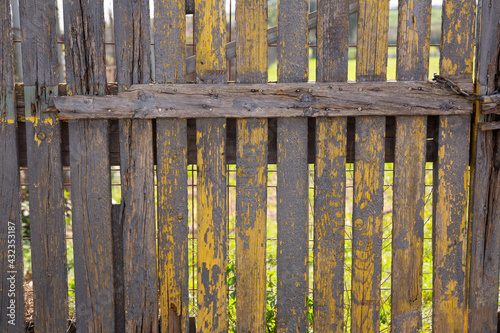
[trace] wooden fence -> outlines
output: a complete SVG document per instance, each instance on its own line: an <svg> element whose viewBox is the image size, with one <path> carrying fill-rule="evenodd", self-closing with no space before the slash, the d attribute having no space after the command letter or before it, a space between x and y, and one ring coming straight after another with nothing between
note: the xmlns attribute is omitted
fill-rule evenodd
<svg viewBox="0 0 500 333"><path fill-rule="evenodd" d="M428 82L431 0L400 0L398 9L397 82L387 82L389 2L384 0L319 0L317 13L309 15L308 0L279 0L277 28L268 29L267 0L236 1L236 43L226 44L226 9L224 0L154 1L154 21L150 16L149 0L113 1L117 80L117 93L106 81L103 0L65 0L63 5L66 76L66 86L57 81L56 0L19 0L22 40L23 88L14 84L11 1L0 2L1 26L0 71L1 75L0 170L0 332L24 332L23 259L20 206L21 141L26 141L26 161L28 170L35 332L66 332L68 315L68 296L63 181L63 165L70 165L75 268L76 324L77 332L189 332L189 325L187 164L197 163L197 332L227 332L227 238L226 163L237 164L236 231L236 291L237 327L240 332L266 331L266 191L268 163L277 163L277 277L276 328L278 332L340 332L346 330L344 290L346 163L354 162L354 188L350 330L354 332L380 331L380 323L384 162L394 162L394 191L392 245L391 331L416 332L421 328L425 164L433 162L432 250L433 254L432 329L437 332L495 332L497 328L500 229L499 202L497 96L499 81L499 3L488 1L443 0L439 82ZM314 163L313 325L308 323L309 249L308 226L309 204L308 163ZM349 13L357 10L356 83L347 83ZM308 83L309 26L317 28L317 83ZM270 38L277 42L278 84L268 84L267 48ZM194 11L196 58L186 58L186 10ZM112 206L110 166L120 164L122 204ZM227 58L236 58L237 84L227 84ZM152 81L151 30L154 36L154 85ZM194 70L197 84L186 84L186 74ZM110 124L118 120L118 132L113 134ZM18 115L19 106L24 106L24 116ZM236 137L229 143L228 130Z"/></svg>

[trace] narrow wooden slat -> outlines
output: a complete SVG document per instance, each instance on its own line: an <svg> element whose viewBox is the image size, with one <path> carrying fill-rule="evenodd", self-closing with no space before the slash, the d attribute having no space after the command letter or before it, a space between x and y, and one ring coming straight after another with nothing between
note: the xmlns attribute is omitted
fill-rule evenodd
<svg viewBox="0 0 500 333"><path fill-rule="evenodd" d="M66 242L62 170L60 146L60 122L52 116L41 113L52 103L52 96L58 95L57 84L56 20L56 1L52 0L39 1L29 0L20 0L20 15L23 40L22 48L25 103L26 131L30 204L30 218L34 303L34 318L36 330L42 332L64 332L67 327L68 306Z"/></svg>
<svg viewBox="0 0 500 333"><path fill-rule="evenodd" d="M158 225L158 245L160 297L161 331L165 333L170 332L189 332L189 292L188 259L188 221L187 198L187 123L185 119L157 119L157 139ZM155 51L156 83L185 83L185 77L185 0L171 1L157 0L155 4L155 20L154 24L155 38Z"/></svg>
<svg viewBox="0 0 500 333"><path fill-rule="evenodd" d="M470 116L440 116L439 121L439 128L435 135L437 144L437 156L434 164L433 225L433 326L434 332L461 332L467 329L465 291L466 240L468 167L469 157L469 142ZM473 38L475 1L471 0L443 0L442 35L440 59L440 75L453 80L467 79L472 79L473 49Z"/></svg>
<svg viewBox="0 0 500 333"><path fill-rule="evenodd" d="M340 82L347 81L348 55L349 19L349 0L341 0L339 1L319 1L317 15L317 56L316 79L320 82Z"/></svg>
<svg viewBox="0 0 500 333"><path fill-rule="evenodd" d="M197 198L198 232L198 274L197 293L198 307L197 330L204 333L209 332L226 332L228 328L227 317L227 250L226 246L227 226L226 179L226 121L223 117L212 119L197 119L196 124L197 161L198 167L198 194ZM197 50L196 71L196 82L201 83L213 83L217 84L226 82L226 62L225 58L226 24L225 0L195 0L195 41Z"/></svg>
<svg viewBox="0 0 500 333"><path fill-rule="evenodd" d="M378 332L380 328L380 306L382 230L384 152L385 126L386 122L385 117L356 117L355 149L355 165L353 223L353 245L351 296L351 326L352 332ZM358 5L357 60L356 76L358 81L385 81L387 70L388 28L388 2L383 0L359 0Z"/></svg>
<svg viewBox="0 0 500 333"><path fill-rule="evenodd" d="M345 172L346 154L347 118L329 119L319 118L317 122L316 133L315 193L314 210L315 220L314 237L315 241L314 246L314 332L344 332L344 267L345 203L346 177Z"/></svg>
<svg viewBox="0 0 500 333"><path fill-rule="evenodd" d="M421 116L413 117L396 117L396 139L394 173L393 223L392 242L391 322L391 332L414 332L421 328L422 316L422 282L424 209L425 163L427 128L427 117ZM424 80L428 77L430 36L431 0L405 0L399 2L398 17L397 80L404 81Z"/></svg>
<svg viewBox="0 0 500 333"><path fill-rule="evenodd" d="M111 212L111 186L108 139L108 122L104 120L82 120L69 122L70 140L71 186L75 273L76 316L79 330L93 332L115 329L113 277L112 235ZM66 0L64 6L66 53L66 76L70 95L77 94L106 94L106 84L104 38L104 14L103 1L84 1ZM98 200L94 199L98 193Z"/></svg>
<svg viewBox="0 0 500 333"><path fill-rule="evenodd" d="M433 168L434 174L433 191L433 295L433 331L438 332L461 332L465 330L465 299L464 290L465 268L465 241L467 217L467 200L470 118L459 116L440 117L440 127L436 137L438 145L437 157Z"/></svg>
<svg viewBox="0 0 500 333"><path fill-rule="evenodd" d="M427 117L398 117L396 128L396 146L394 168L394 182L392 248L392 275L391 292L392 296L391 307L391 332L415 332L421 327L422 315L422 278L423 248L425 165L425 156L427 124Z"/></svg>
<svg viewBox="0 0 500 333"><path fill-rule="evenodd" d="M498 332L498 317L496 313L498 308L498 299L497 292L499 283L500 253L500 225L499 172L494 163L498 160L499 138L498 131L482 132L489 127L499 129L499 121L493 122L494 116L482 115L478 111L475 116L472 135L471 166L471 189L469 203L468 247L467 256L466 280L467 286L466 291L469 332ZM476 67L477 93L490 95L499 88L498 74L500 70L498 61L499 27L497 23L500 12L500 2L479 1L477 14L478 25L481 29L481 34L476 40ZM499 95L494 95L492 99L498 100ZM484 102L482 106L484 114L485 107Z"/></svg>
<svg viewBox="0 0 500 333"><path fill-rule="evenodd" d="M158 332L158 327L156 237L155 214L153 141L152 124L151 120L122 120L120 124L120 149L122 192L122 214L120 218L123 229L123 239L124 305L125 311L125 332L143 331ZM150 82L150 63L149 0L134 1L116 0L114 5L117 78L119 91L125 91L133 84Z"/></svg>
<svg viewBox="0 0 500 333"><path fill-rule="evenodd" d="M308 175L307 152L307 119L301 118L280 118L277 122L277 193L278 197L277 210L277 315L276 322L277 332L306 332L308 324L307 316L308 278ZM308 0L280 0L278 7L278 81L282 83L307 81L308 75Z"/></svg>
<svg viewBox="0 0 500 333"><path fill-rule="evenodd" d="M316 121L316 141L314 221L314 288L313 292L314 310L314 331L323 332L344 332L344 281L345 189L346 138L347 132L347 119L343 117L332 119L319 117ZM316 73L317 81L329 82L334 81L343 82L347 81L349 19L349 1L343 0L338 2L330 1L318 1L317 56L317 64Z"/></svg>
<svg viewBox="0 0 500 333"><path fill-rule="evenodd" d="M14 87L14 76L11 9L10 1L3 1L0 5L0 76L2 80L0 84L0 156L3 156L0 160L0 261L1 265L0 278L0 306L3 314L0 318L0 331L5 333L24 332L24 305L23 282L23 250L22 229L20 211L20 178L17 148L18 142Z"/></svg>
<svg viewBox="0 0 500 333"><path fill-rule="evenodd" d="M250 118L237 120L237 148L236 213L236 291L237 329L242 332L264 332L266 328L266 214L267 192L267 162L268 120L264 118ZM242 83L267 83L267 0L259 0L250 2L239 1L236 5L236 35L237 53L236 62L237 82Z"/></svg>
<svg viewBox="0 0 500 333"><path fill-rule="evenodd" d="M384 144L385 117L358 117L356 121L355 152L354 191L353 224L352 293L351 322L352 332L378 332L380 323L379 313L380 309L381 259L382 246L383 196Z"/></svg>

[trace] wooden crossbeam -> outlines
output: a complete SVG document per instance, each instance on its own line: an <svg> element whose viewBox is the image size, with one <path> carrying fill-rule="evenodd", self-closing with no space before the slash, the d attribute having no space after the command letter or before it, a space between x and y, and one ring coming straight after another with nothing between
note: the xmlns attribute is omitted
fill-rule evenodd
<svg viewBox="0 0 500 333"><path fill-rule="evenodd" d="M472 113L472 102L448 90L439 84L430 82L374 82L352 83L304 83L237 85L199 85L187 84L165 85L134 85L127 91L114 96L97 97L93 96L68 96L55 98L55 108L50 108L45 112L56 112L59 119L119 119L132 118L145 119L168 118L203 118L222 117L233 118L256 117L312 117L325 116L330 117L372 115L390 116L401 115L445 115L468 114Z"/></svg>

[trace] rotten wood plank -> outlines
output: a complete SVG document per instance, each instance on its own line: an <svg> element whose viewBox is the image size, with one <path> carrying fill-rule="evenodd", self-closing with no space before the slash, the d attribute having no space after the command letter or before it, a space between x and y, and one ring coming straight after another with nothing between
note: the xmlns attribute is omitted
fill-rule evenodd
<svg viewBox="0 0 500 333"><path fill-rule="evenodd" d="M307 147L308 141L307 132L308 120L303 117L297 118L278 118L277 123L277 202L277 285L276 324L277 332L306 332L308 325L307 316L308 279L308 178ZM308 81L308 0L280 0L278 7L278 82L282 83L301 82ZM311 93L308 89L304 96L308 97ZM267 105L262 109L270 109Z"/></svg>
<svg viewBox="0 0 500 333"><path fill-rule="evenodd" d="M20 19L23 43L22 47L26 127L30 205L31 248L32 260L34 303L34 320L37 331L46 332L64 332L67 327L68 305L66 243L63 185L60 138L60 122L51 115L43 114L44 110L53 103L51 98L59 93L57 88L56 1L52 0L39 1L31 0L20 0Z"/></svg>
<svg viewBox="0 0 500 333"><path fill-rule="evenodd" d="M50 111L57 113L58 119L118 119L129 118L148 119L177 117L182 118L193 118L232 117L236 118L257 117L337 117L371 115L372 116L472 114L472 102L450 91L439 84L421 81L419 82L390 82L274 84L230 85L134 85L128 91L115 96L98 97L82 96L60 97L56 98L56 108Z"/></svg>
<svg viewBox="0 0 500 333"><path fill-rule="evenodd" d="M391 321L391 332L414 332L421 328L422 322L422 280L424 223L423 216L424 212L425 164L427 133L427 116L401 117L396 117L396 139L394 173L394 198L393 202L392 245ZM431 0L405 0L399 2L397 64L396 70L398 81L404 81L424 80L428 75L430 40Z"/></svg>
<svg viewBox="0 0 500 333"><path fill-rule="evenodd" d="M0 76L2 80L0 84L0 156L3 156L0 160L0 261L1 265L0 278L0 306L3 314L0 318L0 331L7 333L20 333L25 331L24 326L23 258L23 247L20 205L20 178L18 154L17 149L18 141L14 86L14 67L13 54L11 8L10 1L3 1L0 5Z"/></svg>
<svg viewBox="0 0 500 333"><path fill-rule="evenodd" d="M120 218L123 228L123 236L124 304L114 305L125 307L125 332L145 331L154 333L158 331L157 269L156 248L156 232L154 190L153 127L152 120L123 120L119 122L122 196L122 214ZM125 91L133 84L150 82L150 65L149 0L134 1L118 0L114 2L117 75L118 91Z"/></svg>
<svg viewBox="0 0 500 333"><path fill-rule="evenodd" d="M227 254L226 239L227 234L226 167L225 151L226 145L226 119L222 118L196 120L196 133L198 178L197 214L198 222L198 274L197 295L198 305L197 330L202 333L215 332L224 332L228 331L227 312ZM225 57L226 23L225 0L195 0L196 9L195 16L195 41L197 50L196 71L196 82L201 83L210 83L219 84L226 83L226 61ZM204 89L203 85L195 85L200 89Z"/></svg>
<svg viewBox="0 0 500 333"><path fill-rule="evenodd" d="M268 131L268 120L264 118L237 119L237 143L236 208L236 305L237 330L243 332L266 332L266 225L267 179ZM238 83L267 83L267 37L266 33L267 25L267 0L259 0L250 2L239 1L236 5L236 31L237 53L236 70Z"/></svg>
<svg viewBox="0 0 500 333"><path fill-rule="evenodd" d="M156 123L157 129L157 165L158 201L157 205L158 221L158 244L161 327L161 331L165 333L188 332L190 328L189 321L189 285L188 262L188 219L187 196L187 121L183 119L158 119ZM160 83L185 83L185 29L186 29L184 0L172 1L156 0L155 5L155 22L154 20L156 81Z"/></svg>
<svg viewBox="0 0 500 333"><path fill-rule="evenodd" d="M314 331L327 332L344 332L344 289L345 215L344 211L345 201L345 173L347 130L347 117L340 117L335 119L320 117L316 119L316 141L314 223L314 284L313 289L314 325ZM334 81L343 82L347 81L348 54L348 30L349 20L348 13L349 1L343 0L338 2L328 1L319 1L318 6L317 57L317 65L316 69L317 81L323 82Z"/></svg>
<svg viewBox="0 0 500 333"><path fill-rule="evenodd" d="M75 270L75 311L79 330L94 332L105 330L115 330L113 275L113 266L111 210L111 186L108 137L108 120L77 120L69 122L70 142L71 188ZM69 95L77 94L106 95L105 51L104 46L104 14L103 1L85 1L65 0L64 9L66 52L66 75ZM98 192L98 200L94 199Z"/></svg>
<svg viewBox="0 0 500 333"><path fill-rule="evenodd" d="M469 206L469 213L466 290L469 332L498 332L497 297L499 281L500 259L498 255L500 248L498 240L500 236L500 197L498 191L500 187L500 178L498 170L498 164L500 153L498 149L500 143L498 131L488 130L493 128L500 129L498 122L498 116L487 114L498 108L500 98L499 94L493 95L500 88L499 73L499 39L500 27L497 22L500 15L500 6L499 2L479 1L476 19L481 32L476 39L476 76L477 83L475 93L484 95L482 104L475 104L476 111L472 128L471 172L471 178Z"/></svg>

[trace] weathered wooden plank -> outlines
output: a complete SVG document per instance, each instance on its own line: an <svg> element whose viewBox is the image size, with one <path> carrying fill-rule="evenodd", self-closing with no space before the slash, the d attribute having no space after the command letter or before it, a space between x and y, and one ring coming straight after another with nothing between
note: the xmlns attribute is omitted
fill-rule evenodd
<svg viewBox="0 0 500 333"><path fill-rule="evenodd" d="M452 80L457 80L461 79L468 80L472 80L473 58L474 28L475 8L475 0L443 0L441 44L440 51L440 75L444 76Z"/></svg>
<svg viewBox="0 0 500 333"><path fill-rule="evenodd" d="M437 156L434 165L433 234L433 329L437 332L455 332L467 330L467 323L465 312L466 306L464 289L465 285L466 244L465 239L466 226L468 173L470 116L453 117L449 116L441 116L439 120L439 128L436 133L437 147ZM471 0L444 0L443 4L441 54L440 52L440 74L452 80L464 79L469 81L472 77L474 13L475 1Z"/></svg>
<svg viewBox="0 0 500 333"><path fill-rule="evenodd" d="M320 82L326 82L333 81L340 82L347 81L348 47L349 25L349 0L342 0L337 2L331 1L319 1L317 14L317 57L316 80Z"/></svg>
<svg viewBox="0 0 500 333"><path fill-rule="evenodd" d="M424 204L426 129L427 121L426 117L397 117L397 127L394 172L394 186L393 213L392 249L391 318L391 331L396 332L415 332L421 327L422 315L422 283Z"/></svg>
<svg viewBox="0 0 500 333"><path fill-rule="evenodd" d="M52 96L57 96L56 8L56 1L50 0L42 1L20 0L20 14L23 43L22 48L25 106L27 151L28 157L28 170L30 201L30 219L34 302L34 320L38 332L62 332L66 330L68 310L67 304L67 286L66 243L62 171L60 147L60 122L51 115L42 114L44 110L52 103Z"/></svg>
<svg viewBox="0 0 500 333"><path fill-rule="evenodd" d="M0 160L0 260L1 264L0 279L0 306L3 314L0 318L0 331L8 333L19 332L24 332L24 305L23 282L23 252L22 229L20 211L20 179L17 146L18 142L14 87L14 72L11 10L10 1L3 1L0 5L0 75L2 79L0 85L0 156L3 156Z"/></svg>
<svg viewBox="0 0 500 333"><path fill-rule="evenodd" d="M187 190L187 123L185 119L157 119L157 140L158 222L158 242L160 298L161 332L189 332L189 326L188 229ZM173 1L156 0L155 5L155 52L156 82L161 83L185 83L185 31L186 27L184 1Z"/></svg>
<svg viewBox="0 0 500 333"><path fill-rule="evenodd" d="M385 81L387 72L388 28L388 16L389 12L388 8L389 4L387 1L377 0L360 0L358 3L358 20L357 25L358 27L357 34L356 73L357 81Z"/></svg>
<svg viewBox="0 0 500 333"><path fill-rule="evenodd" d="M493 94L495 95L483 96L482 106L482 110L481 110L483 114L500 114L500 94ZM485 86L480 86L483 90L487 89L491 93L495 91L496 91L496 89L492 91L490 89L492 88ZM490 76L492 75L490 74L486 74ZM489 66L492 67L496 67L494 66Z"/></svg>
<svg viewBox="0 0 500 333"><path fill-rule="evenodd" d="M121 220L123 228L124 289L125 325L126 333L139 331L158 332L156 236L154 189L153 126L151 120L122 120L120 124L120 148L122 191L122 213ZM114 2L117 79L119 91L125 91L133 84L150 82L150 61L149 0L134 1L118 0Z"/></svg>
<svg viewBox="0 0 500 333"><path fill-rule="evenodd" d="M308 324L307 316L308 278L308 176L307 151L307 119L301 117L296 119L282 118L277 119L277 170L277 202L277 302L276 309L277 313L276 324L277 332L306 332ZM308 0L281 0L278 5L278 82L282 83L301 82L308 80Z"/></svg>
<svg viewBox="0 0 500 333"><path fill-rule="evenodd" d="M227 292L226 270L227 266L227 251L226 247L227 225L226 180L225 151L226 129L225 119L220 118L211 120L202 119L197 122L198 172L198 190L197 203L198 225L198 309L197 328L199 332L227 332L226 312Z"/></svg>
<svg viewBox="0 0 500 333"><path fill-rule="evenodd" d="M353 240L351 298L351 322L352 332L364 332L369 331L376 332L380 331L380 297L381 275L383 190L384 150L385 128L386 121L385 117L356 117L355 154L354 204L353 213ZM388 2L383 0L359 0L358 5L357 56L357 66L356 71L357 81L385 81L387 70L388 28Z"/></svg>
<svg viewBox="0 0 500 333"><path fill-rule="evenodd" d="M414 332L421 328L422 316L422 284L424 208L425 162L427 131L427 117L421 116L413 117L396 117L396 139L394 173L394 191L393 210L391 308L391 332ZM405 81L424 80L428 77L430 36L431 0L405 0L399 2L397 63L396 72L397 79Z"/></svg>
<svg viewBox="0 0 500 333"><path fill-rule="evenodd" d="M466 276L466 293L468 317L468 332L498 332L498 320L497 311L500 259L498 255L499 251L500 225L499 173L496 167L499 154L499 138L498 131L482 132L491 128L500 129L494 116L482 115L476 111L472 128L471 177L469 208L468 243ZM476 93L485 94L491 94L499 89L499 65L498 52L499 34L498 17L500 17L500 5L496 2L479 1L477 15L478 25L480 33L476 39ZM487 100L492 102L496 108L500 99L498 95L484 97L482 105L475 105L478 111L482 109L483 115L487 109L492 110L492 107L487 107Z"/></svg>
<svg viewBox="0 0 500 333"><path fill-rule="evenodd" d="M347 118L328 119L318 118L316 133L315 195L314 208L315 219L314 238L314 330L321 332L344 332L344 262L345 192L346 180L345 172L346 154Z"/></svg>
<svg viewBox="0 0 500 333"><path fill-rule="evenodd" d="M343 332L344 328L344 232L345 222L344 214L345 200L345 172L347 129L347 119L343 117L332 119L320 117L316 121L315 199L314 204L315 225L314 232L314 288L313 292L314 308L314 331L325 332ZM317 81L347 81L348 51L348 27L349 23L348 12L349 2L344 0L339 2L327 1L319 1L318 6L317 56L317 65L316 69Z"/></svg>
<svg viewBox="0 0 500 333"><path fill-rule="evenodd" d="M237 330L244 332L264 332L266 328L266 214L267 190L268 120L264 118L237 119L237 143L236 218L236 289ZM236 5L236 39L237 47L236 70L238 83L267 83L267 0L258 0L250 2L239 1Z"/></svg>
<svg viewBox="0 0 500 333"><path fill-rule="evenodd" d="M158 161L157 168L158 190L158 246L160 289L160 312L162 316L162 332L189 332L189 312L188 241L187 175L187 125L185 120L165 119L157 122L157 141Z"/></svg>
<svg viewBox="0 0 500 333"><path fill-rule="evenodd" d="M356 119L354 190L353 225L352 292L352 298L351 323L353 332L378 332L380 321L379 315L380 307L381 262L382 242L383 195L384 145L385 117L364 117Z"/></svg>
<svg viewBox="0 0 500 333"><path fill-rule="evenodd" d="M226 278L227 262L227 249L226 245L227 227L227 218L225 157L226 139L226 121L223 117L213 119L197 119L196 124L197 161L198 167L198 194L197 198L198 230L198 278L197 291L198 307L197 330L204 333L209 332L227 332L228 328L227 317L227 282ZM195 0L195 41L197 50L196 79L197 83L211 83L220 84L226 82L226 61L225 57L226 25L225 0ZM197 85L198 89L203 89L203 85Z"/></svg>
<svg viewBox="0 0 500 333"><path fill-rule="evenodd" d="M464 315L465 305L464 285L465 273L465 238L467 218L467 198L470 118L461 116L440 117L440 126L436 138L438 145L437 155L433 169L434 173L433 190L433 287L433 329L437 332L462 332L466 328Z"/></svg>
<svg viewBox="0 0 500 333"><path fill-rule="evenodd" d="M115 329L114 308L113 273L112 239L111 208L111 187L108 136L108 122L104 120L79 120L69 122L70 140L71 188L75 267L76 316L79 330L86 332L96 332ZM106 84L104 38L104 10L102 1L85 1L65 0L64 8L66 51L66 75L69 95L78 94L102 95L106 93ZM98 192L98 200L94 199Z"/></svg>
<svg viewBox="0 0 500 333"><path fill-rule="evenodd" d="M120 127L121 165L122 199L122 214L120 218L123 226L124 290L125 308L125 332L157 332L158 328L157 306L156 243L154 196L153 150L151 121L137 120L124 120Z"/></svg>
<svg viewBox="0 0 500 333"><path fill-rule="evenodd" d="M359 83L272 84L260 85L209 85L205 86L185 85L134 85L127 91L116 96L96 97L81 96L61 97L56 98L56 109L49 109L61 119L109 119L138 118L148 119L178 117L185 118L232 117L236 118L255 117L315 117L322 116L337 117L371 115L432 115L471 114L472 102L444 88L439 84L423 82L364 82Z"/></svg>

